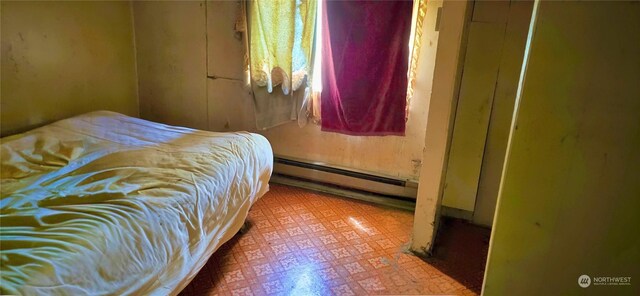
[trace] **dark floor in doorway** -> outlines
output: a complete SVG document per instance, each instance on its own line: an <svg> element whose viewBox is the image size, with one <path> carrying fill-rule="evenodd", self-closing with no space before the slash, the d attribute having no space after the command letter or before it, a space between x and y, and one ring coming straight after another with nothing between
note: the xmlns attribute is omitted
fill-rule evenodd
<svg viewBox="0 0 640 296"><path fill-rule="evenodd" d="M424 260L445 274L455 279L466 287L477 293L481 291L488 251L491 230L487 228L471 224L465 220L443 217L441 221L432 256Z"/></svg>

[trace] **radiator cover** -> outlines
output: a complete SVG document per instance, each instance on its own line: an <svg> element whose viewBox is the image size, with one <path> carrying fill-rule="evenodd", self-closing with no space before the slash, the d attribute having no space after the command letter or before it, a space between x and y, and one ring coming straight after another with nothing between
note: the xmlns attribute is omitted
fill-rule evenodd
<svg viewBox="0 0 640 296"><path fill-rule="evenodd" d="M320 163L312 163L307 161L275 156L274 159L274 172L281 175L294 177L338 186L372 193L415 200L417 195L417 182L410 180L397 179L354 170L330 166Z"/></svg>

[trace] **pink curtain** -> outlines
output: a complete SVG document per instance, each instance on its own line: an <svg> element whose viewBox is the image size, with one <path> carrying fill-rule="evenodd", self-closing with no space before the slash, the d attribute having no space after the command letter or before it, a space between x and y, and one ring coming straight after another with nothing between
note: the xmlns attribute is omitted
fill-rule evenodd
<svg viewBox="0 0 640 296"><path fill-rule="evenodd" d="M324 0L322 22L323 27L322 62L323 87L321 97L321 108L322 130L353 135L371 136L394 135L405 135L405 116L409 44L413 1L328 1Z"/></svg>

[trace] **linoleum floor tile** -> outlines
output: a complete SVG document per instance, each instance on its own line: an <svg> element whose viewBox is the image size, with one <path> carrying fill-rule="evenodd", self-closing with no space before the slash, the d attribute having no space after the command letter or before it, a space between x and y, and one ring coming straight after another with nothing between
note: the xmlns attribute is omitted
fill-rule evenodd
<svg viewBox="0 0 640 296"><path fill-rule="evenodd" d="M247 232L237 235L216 251L192 282L181 292L182 296L207 295L363 295L382 294L409 295L428 294L474 295L478 293L482 278L482 270L453 273L471 276L460 281L444 273L447 261L442 259L434 264L406 253L413 225L413 212L394 209L353 200L281 185L271 184L271 190L255 204L249 213L248 220L250 226ZM466 267L458 266L456 271Z"/></svg>

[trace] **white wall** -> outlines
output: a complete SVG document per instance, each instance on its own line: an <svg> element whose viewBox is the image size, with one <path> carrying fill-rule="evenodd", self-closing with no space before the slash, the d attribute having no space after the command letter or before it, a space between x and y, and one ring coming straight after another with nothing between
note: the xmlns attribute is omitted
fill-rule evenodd
<svg viewBox="0 0 640 296"><path fill-rule="evenodd" d="M91 111L105 109L133 116L138 116L135 53L130 2L63 2L1 1L1 73L0 101L1 135L5 135L20 132L58 120Z"/></svg>
<svg viewBox="0 0 640 296"><path fill-rule="evenodd" d="M537 5L537 18L531 39L530 54L516 106L517 112L511 132L489 252L483 295L640 295L640 232L636 229L640 223L640 118L640 3L633 1L594 2L588 1L539 1ZM578 277L584 274L593 277L631 277L631 286L592 286L585 288L578 287Z"/></svg>

